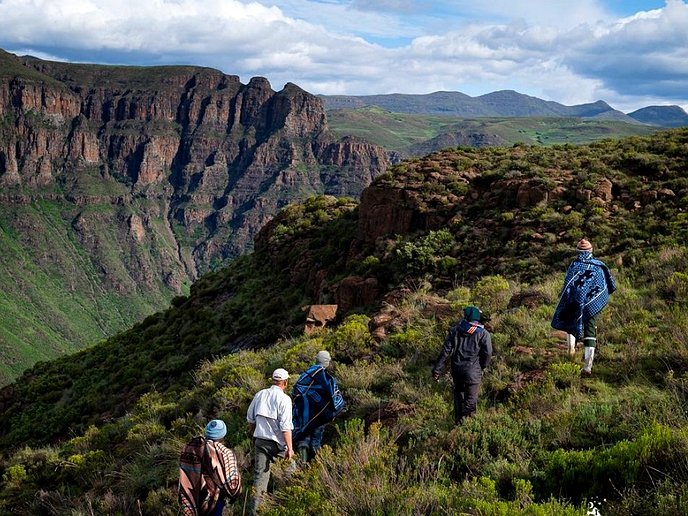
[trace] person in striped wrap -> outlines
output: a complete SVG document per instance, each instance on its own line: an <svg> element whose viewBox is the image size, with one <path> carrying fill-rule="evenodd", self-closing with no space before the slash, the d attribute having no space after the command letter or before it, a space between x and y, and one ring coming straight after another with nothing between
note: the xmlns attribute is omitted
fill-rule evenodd
<svg viewBox="0 0 688 516"><path fill-rule="evenodd" d="M227 425L221 419L216 419L209 422L205 430L205 436L196 436L183 447L180 458L179 500L182 507L183 516L221 516L227 501L232 502L242 493L241 476L234 452L221 443L226 434Z"/></svg>
<svg viewBox="0 0 688 516"><path fill-rule="evenodd" d="M590 377L597 341L597 327L598 317L608 302L610 294L614 292L617 288L609 268L603 261L593 258L593 246L587 239L581 239L576 246L577 256L570 264L565 277L559 301L555 310L551 324L553 328L565 331L570 355L575 355L576 342L582 340L584 347L584 353L582 375Z"/></svg>

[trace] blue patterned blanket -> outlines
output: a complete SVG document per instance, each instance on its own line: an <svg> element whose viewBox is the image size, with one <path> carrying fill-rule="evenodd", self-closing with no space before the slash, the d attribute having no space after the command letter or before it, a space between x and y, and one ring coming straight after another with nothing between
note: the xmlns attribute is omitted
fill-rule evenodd
<svg viewBox="0 0 688 516"><path fill-rule="evenodd" d="M293 413L292 417L294 428L292 432L292 441L296 443L309 435L318 427L332 420L346 407L340 390L334 377L329 374L325 368L319 365L313 365L304 372L295 383L292 391Z"/></svg>
<svg viewBox="0 0 688 516"><path fill-rule="evenodd" d="M565 331L575 336L578 341L582 338L584 322L601 311L606 306L610 294L616 290L616 286L609 269L603 262L592 257L592 253L581 253L570 265L565 277L563 289L551 323L553 328Z"/></svg>

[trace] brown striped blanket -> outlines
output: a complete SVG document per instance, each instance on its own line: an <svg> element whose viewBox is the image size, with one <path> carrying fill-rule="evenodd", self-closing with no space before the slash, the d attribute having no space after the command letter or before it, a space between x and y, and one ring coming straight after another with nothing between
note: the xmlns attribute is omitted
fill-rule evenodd
<svg viewBox="0 0 688 516"><path fill-rule="evenodd" d="M193 439L183 447L180 459L179 499L184 516L206 516L211 514L220 499L232 501L242 492L241 477L234 452L220 443L199 436Z"/></svg>

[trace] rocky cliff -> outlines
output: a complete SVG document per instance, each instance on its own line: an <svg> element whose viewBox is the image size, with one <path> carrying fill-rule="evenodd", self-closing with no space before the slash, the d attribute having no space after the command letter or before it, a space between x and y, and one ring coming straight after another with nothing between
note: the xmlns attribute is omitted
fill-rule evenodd
<svg viewBox="0 0 688 516"><path fill-rule="evenodd" d="M63 342L77 342L77 348L131 324L131 319L161 309L199 275L249 250L259 229L284 205L317 194L357 197L366 185L390 164L384 149L353 138L338 140L330 135L322 101L291 83L275 92L265 78L254 78L242 85L238 77L201 67L124 67L66 64L19 57L0 51L0 223L3 245L13 246L2 259L6 270L27 262L44 274L56 291L72 290L77 298L92 290L79 304L90 313L87 331L70 328L68 300L58 309L60 325L46 319L40 333L50 336L52 351L38 352L37 359L50 358ZM7 351L18 348L7 335L0 335L0 345ZM18 340L30 348L42 348L42 341L29 343L20 335ZM27 365L25 359L14 356L14 371ZM101 297L109 298L117 315L103 314L111 310ZM34 301L29 309L45 310L45 303ZM38 280L26 286L27 290L41 290ZM11 273L26 278L29 271Z"/></svg>

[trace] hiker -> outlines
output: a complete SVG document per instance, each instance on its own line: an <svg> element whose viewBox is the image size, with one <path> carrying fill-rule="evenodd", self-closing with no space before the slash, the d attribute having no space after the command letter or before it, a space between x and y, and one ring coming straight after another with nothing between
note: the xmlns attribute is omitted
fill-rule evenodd
<svg viewBox="0 0 688 516"><path fill-rule="evenodd" d="M576 249L578 255L570 264L566 274L560 298L551 323L552 327L567 332L567 340L570 355L575 354L575 345L582 337L584 348L583 375L590 376L597 342L597 323L599 315L608 302L609 295L617 289L609 269L605 263L600 260L593 258L593 247L587 239L581 239L578 243Z"/></svg>
<svg viewBox="0 0 688 516"><path fill-rule="evenodd" d="M432 376L438 381L444 370L446 360L450 357L451 371L454 387L453 391L454 405L454 421L456 425L460 424L464 418L472 417L476 411L479 391L482 381L483 371L490 363L492 356L492 349L491 336L480 321L482 312L475 306L468 306L463 310L464 318L459 323L450 328L439 355L432 370Z"/></svg>
<svg viewBox="0 0 688 516"><path fill-rule="evenodd" d="M180 460L179 499L182 509L183 516L221 516L227 500L233 502L242 492L241 477L234 452L225 446L222 442L227 432L227 425L221 419L214 419L208 423L205 429L205 436L196 436L183 447Z"/></svg>
<svg viewBox="0 0 688 516"><path fill-rule="evenodd" d="M279 368L272 373L272 386L261 390L255 395L247 410L247 420L250 425L251 434L255 447L255 470L253 484L254 490L251 500L251 514L255 515L261 501L263 493L267 490L270 477L270 468L273 462L280 458L290 460L294 454L292 443L292 400L285 392L288 383L289 375L285 369Z"/></svg>
<svg viewBox="0 0 688 516"><path fill-rule="evenodd" d="M344 402L335 379L328 370L331 360L331 355L326 349L316 353L315 364L303 372L295 384L292 391L294 431L293 429L293 438L299 459L303 462L311 460L320 449L326 424L344 409Z"/></svg>

